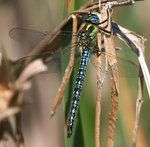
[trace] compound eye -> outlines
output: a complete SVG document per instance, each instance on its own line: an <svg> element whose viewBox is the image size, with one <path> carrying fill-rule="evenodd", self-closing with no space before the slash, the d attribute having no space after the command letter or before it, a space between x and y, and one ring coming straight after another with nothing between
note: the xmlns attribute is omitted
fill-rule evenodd
<svg viewBox="0 0 150 147"><path fill-rule="evenodd" d="M99 23L99 17L95 15L93 15L91 19L92 23Z"/></svg>
<svg viewBox="0 0 150 147"><path fill-rule="evenodd" d="M83 21L86 21L88 19L88 15L86 15L83 17Z"/></svg>

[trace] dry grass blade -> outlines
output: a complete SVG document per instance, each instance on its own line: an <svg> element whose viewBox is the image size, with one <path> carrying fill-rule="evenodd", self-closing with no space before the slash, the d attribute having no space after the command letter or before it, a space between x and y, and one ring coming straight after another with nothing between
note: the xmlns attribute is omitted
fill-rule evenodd
<svg viewBox="0 0 150 147"><path fill-rule="evenodd" d="M95 126L95 145L96 147L100 147L100 120L101 108L101 104L102 88L101 73L101 71L99 67L101 67L101 56L98 56L96 60L97 64L97 69L96 67L97 75L97 91L96 106L96 111ZM99 32L97 36L98 38L98 48L101 49L101 35Z"/></svg>
<svg viewBox="0 0 150 147"><path fill-rule="evenodd" d="M113 147L114 143L115 130L116 124L118 113L118 106L119 100L118 91L117 91L114 79L112 79L111 88L111 111L109 115L109 120L108 125L109 123L108 128L108 134L107 147Z"/></svg>
<svg viewBox="0 0 150 147"><path fill-rule="evenodd" d="M108 62L111 68L112 72L112 78L111 95L111 111L109 115L109 119L108 134L107 147L113 147L114 143L114 139L116 123L118 112L118 107L119 95L118 97L119 93L119 78L117 64L117 60L114 58L108 57ZM104 37L105 44L108 54L111 53L111 54L115 55L115 51L113 41L113 36L109 37Z"/></svg>
<svg viewBox="0 0 150 147"><path fill-rule="evenodd" d="M137 136L138 132L138 127L140 115L142 105L143 101L143 84L144 78L141 70L140 68L139 75L139 84L138 97L136 103L136 115L134 128L133 133L132 146L135 147L136 147ZM143 53L143 55L145 51L143 47L142 49Z"/></svg>
<svg viewBox="0 0 150 147"><path fill-rule="evenodd" d="M66 86L70 78L72 72L74 61L75 50L75 46L71 48L70 57L70 58L67 68L66 68L64 76L61 84L58 91L56 98L51 111L51 116L53 116L56 110L62 99ZM74 14L73 16L72 14L73 24L73 32L77 32L77 19ZM76 36L73 35L72 38L72 44L75 44L76 40Z"/></svg>
<svg viewBox="0 0 150 147"><path fill-rule="evenodd" d="M139 85L138 98L136 102L136 115L134 128L133 132L132 147L136 147L137 136L138 132L138 128L140 113L143 100L143 76L141 72L140 76L141 74L139 81Z"/></svg>

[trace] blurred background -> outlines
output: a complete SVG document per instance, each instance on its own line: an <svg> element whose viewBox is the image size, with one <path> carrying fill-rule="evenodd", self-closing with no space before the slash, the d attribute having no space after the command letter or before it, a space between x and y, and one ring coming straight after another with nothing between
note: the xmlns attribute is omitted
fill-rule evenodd
<svg viewBox="0 0 150 147"><path fill-rule="evenodd" d="M25 147L61 147L65 146L64 137L64 120L63 103L61 103L54 117L50 119L50 111L59 86L61 81L61 76L59 72L53 72L49 74L42 74L35 77L32 81L32 88L24 93L24 97L25 101L30 104L25 106L22 112L22 130L24 138ZM30 45L23 42L20 43L14 40L9 37L9 30L14 27L19 26L27 27L45 31L50 31L54 29L63 19L62 13L64 6L64 1L56 0L55 1L51 0L0 0L0 41L5 47L7 51L8 55L11 59L16 59L25 55L30 51L31 47ZM118 120L116 128L115 143L116 147L125 146L123 147L131 146L135 115L135 111L136 101L138 90L138 78L130 78L120 77L120 89L119 112ZM134 3L135 5L126 7L126 6L114 9L114 16L115 21L122 26L131 30L147 38L145 55L146 61L150 68L150 57L149 59L150 51L149 47L150 45L150 10L149 8L150 4L150 0L145 0ZM149 115L150 107L150 101L145 87L144 94L144 100L141 113L140 120L140 126L137 143L137 147L146 147L150 146L150 142L149 138L150 132L150 113ZM109 103L110 98L108 96L103 99L102 108L102 113L103 119L101 128L106 128L106 129L102 129L102 146L106 146L106 140L107 134L107 127L105 123L108 118L109 109L107 103Z"/></svg>

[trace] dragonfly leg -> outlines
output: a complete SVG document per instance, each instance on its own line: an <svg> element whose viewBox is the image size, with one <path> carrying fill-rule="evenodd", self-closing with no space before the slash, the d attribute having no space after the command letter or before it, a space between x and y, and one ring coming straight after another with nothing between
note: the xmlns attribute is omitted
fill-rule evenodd
<svg viewBox="0 0 150 147"><path fill-rule="evenodd" d="M104 24L106 22L107 22L107 26L106 24L105 29L108 25L109 17L109 13L107 8L107 19L106 19L103 21L99 23L99 25Z"/></svg>
<svg viewBox="0 0 150 147"><path fill-rule="evenodd" d="M69 63L65 71L65 73L62 80L61 84L58 91L53 105L51 111L51 116L53 116L56 110L62 99L66 86L70 78L72 72L74 61L75 50L75 46L73 45L71 48L70 58ZM72 13L73 25L73 32L77 32L77 19L75 15L73 14ZM72 44L75 44L76 40L76 35L72 35Z"/></svg>
<svg viewBox="0 0 150 147"><path fill-rule="evenodd" d="M106 11L104 8L104 11L105 11L107 12L103 14L105 14L108 16L102 16L102 18L105 17L103 18L107 17L104 21L100 22L98 27L100 28L98 29L106 33L104 34L108 34L109 37L111 34L111 20L110 15L111 15L109 11L109 6ZM103 24L108 23L105 25ZM106 13L107 13L108 14L106 14ZM103 10L102 10L102 11L103 11Z"/></svg>

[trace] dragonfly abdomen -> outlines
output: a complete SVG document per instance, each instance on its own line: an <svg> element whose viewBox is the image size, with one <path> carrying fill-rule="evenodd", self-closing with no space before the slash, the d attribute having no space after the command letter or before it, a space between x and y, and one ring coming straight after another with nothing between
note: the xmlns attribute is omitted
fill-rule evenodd
<svg viewBox="0 0 150 147"><path fill-rule="evenodd" d="M82 57L80 62L80 66L77 74L77 78L75 84L74 92L73 93L72 106L71 108L69 121L68 126L68 137L70 137L72 133L72 129L74 121L75 115L77 111L78 107L78 105L80 98L82 87L84 80L85 76L88 63L90 57L91 51L90 49L83 49L82 53Z"/></svg>

